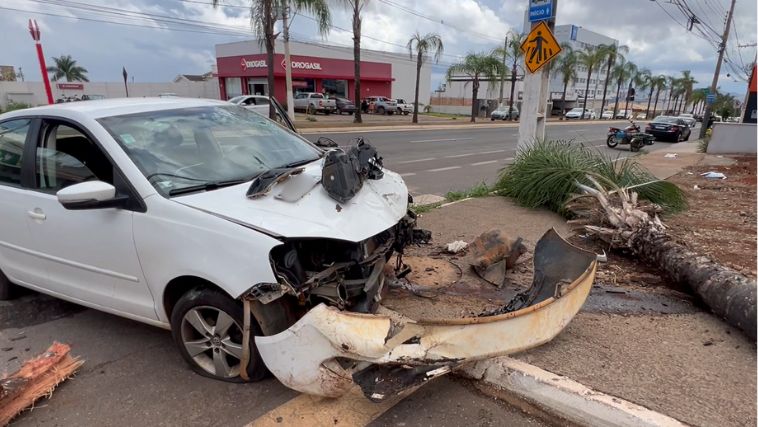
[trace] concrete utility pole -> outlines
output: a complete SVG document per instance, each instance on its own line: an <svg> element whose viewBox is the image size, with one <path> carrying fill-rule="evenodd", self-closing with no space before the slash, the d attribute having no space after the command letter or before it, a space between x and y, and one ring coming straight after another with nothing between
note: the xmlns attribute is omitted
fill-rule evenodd
<svg viewBox="0 0 758 427"><path fill-rule="evenodd" d="M535 141L544 139L545 131L545 124L547 116L546 108L549 91L549 71L544 67L538 70L534 74L525 69L523 81L524 83L524 91L519 121L519 133L517 149L520 150L535 143ZM552 16L547 22L550 31L554 30L558 0L552 0ZM531 28L537 26L539 22L531 22Z"/></svg>
<svg viewBox="0 0 758 427"><path fill-rule="evenodd" d="M503 103L504 88L505 74L506 70L508 69L507 64L508 36L506 35L504 44L503 57L503 69L501 74L500 83L499 98L498 107L501 107Z"/></svg>
<svg viewBox="0 0 758 427"><path fill-rule="evenodd" d="M287 114L293 122L295 119L292 74L292 63L290 55L289 40L290 37L289 32L289 17L290 5L289 7L289 0L283 7L282 15L283 23L283 40L284 44L285 66L286 97L287 107Z"/></svg>
<svg viewBox="0 0 758 427"><path fill-rule="evenodd" d="M716 93L723 58L727 43L736 0L731 0L730 8L728 13L724 31L721 42L719 46L719 54L712 82L709 93L715 95ZM701 138L705 137L708 123L709 123L712 112L712 104L707 102L699 137Z"/></svg>

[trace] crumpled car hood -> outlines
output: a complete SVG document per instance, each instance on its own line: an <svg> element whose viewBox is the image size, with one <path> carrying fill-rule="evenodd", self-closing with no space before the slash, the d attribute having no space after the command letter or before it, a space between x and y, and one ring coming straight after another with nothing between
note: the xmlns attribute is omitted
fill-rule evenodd
<svg viewBox="0 0 758 427"><path fill-rule="evenodd" d="M408 193L405 183L398 174L385 170L384 178L377 180L366 180L356 196L343 204L331 198L319 182L323 161L319 160L306 166L304 171L274 186L266 195L252 199L245 196L249 183L173 198L177 202L276 235L286 237L325 237L355 242L362 241L395 225L407 213Z"/></svg>

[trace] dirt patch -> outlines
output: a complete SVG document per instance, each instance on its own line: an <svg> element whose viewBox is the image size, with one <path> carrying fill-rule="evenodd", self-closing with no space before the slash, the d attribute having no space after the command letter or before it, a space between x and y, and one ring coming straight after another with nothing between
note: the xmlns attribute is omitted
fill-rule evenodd
<svg viewBox="0 0 758 427"><path fill-rule="evenodd" d="M686 192L690 208L686 211L663 219L669 228L669 232L681 243L695 251L709 257L750 277L756 277L756 157L733 157L736 163L732 165L702 165L691 167L669 179L681 187ZM710 171L719 172L728 176L723 180L707 180L699 174Z"/></svg>

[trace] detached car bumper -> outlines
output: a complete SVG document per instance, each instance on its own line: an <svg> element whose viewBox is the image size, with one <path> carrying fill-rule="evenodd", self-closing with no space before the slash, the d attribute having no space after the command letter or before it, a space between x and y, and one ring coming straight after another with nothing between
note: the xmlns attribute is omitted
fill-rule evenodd
<svg viewBox="0 0 758 427"><path fill-rule="evenodd" d="M361 314L343 311L322 304L313 308L289 328L275 335L254 337L258 350L267 367L286 386L305 393L330 397L340 396L354 384L358 384L368 399L379 401L444 374L464 363L513 353L541 345L560 333L582 306L590 291L596 271L596 255L568 244L553 230L549 230L538 243L534 257L534 278L531 288L517 296L505 306L485 316L436 321L414 320L381 307L377 314Z"/></svg>

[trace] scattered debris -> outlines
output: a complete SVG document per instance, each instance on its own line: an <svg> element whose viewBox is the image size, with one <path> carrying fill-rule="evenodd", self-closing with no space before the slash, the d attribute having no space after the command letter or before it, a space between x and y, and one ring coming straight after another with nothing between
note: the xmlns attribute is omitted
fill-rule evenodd
<svg viewBox="0 0 758 427"><path fill-rule="evenodd" d="M608 260L606 252L605 253L604 249L602 254L597 254L597 261L600 262L604 263L608 262Z"/></svg>
<svg viewBox="0 0 758 427"><path fill-rule="evenodd" d="M469 246L471 249L471 259L470 263L475 272L482 278L491 283L495 283L500 288L503 284L506 270L514 268L519 257L527 251L526 247L523 243L521 238L512 239L504 234L501 230L495 229L483 233L471 242ZM498 272L497 277L492 277L492 272Z"/></svg>
<svg viewBox="0 0 758 427"><path fill-rule="evenodd" d="M676 153L668 153L664 155L664 158L677 158L678 156L678 154Z"/></svg>
<svg viewBox="0 0 758 427"><path fill-rule="evenodd" d="M70 346L55 341L44 353L30 360L26 361L18 371L0 380L0 425L7 425L11 420L41 397L50 396L57 385L72 375L84 362L80 359L69 356Z"/></svg>
<svg viewBox="0 0 758 427"><path fill-rule="evenodd" d="M456 240L446 245L445 251L451 254L457 254L463 251L464 250L468 247L468 243L465 242L460 240Z"/></svg>
<svg viewBox="0 0 758 427"><path fill-rule="evenodd" d="M718 172L711 171L699 174L707 179L722 179L722 180L727 178L725 174Z"/></svg>
<svg viewBox="0 0 758 427"><path fill-rule="evenodd" d="M699 186L695 184L693 187L693 190L700 190L700 187Z"/></svg>

